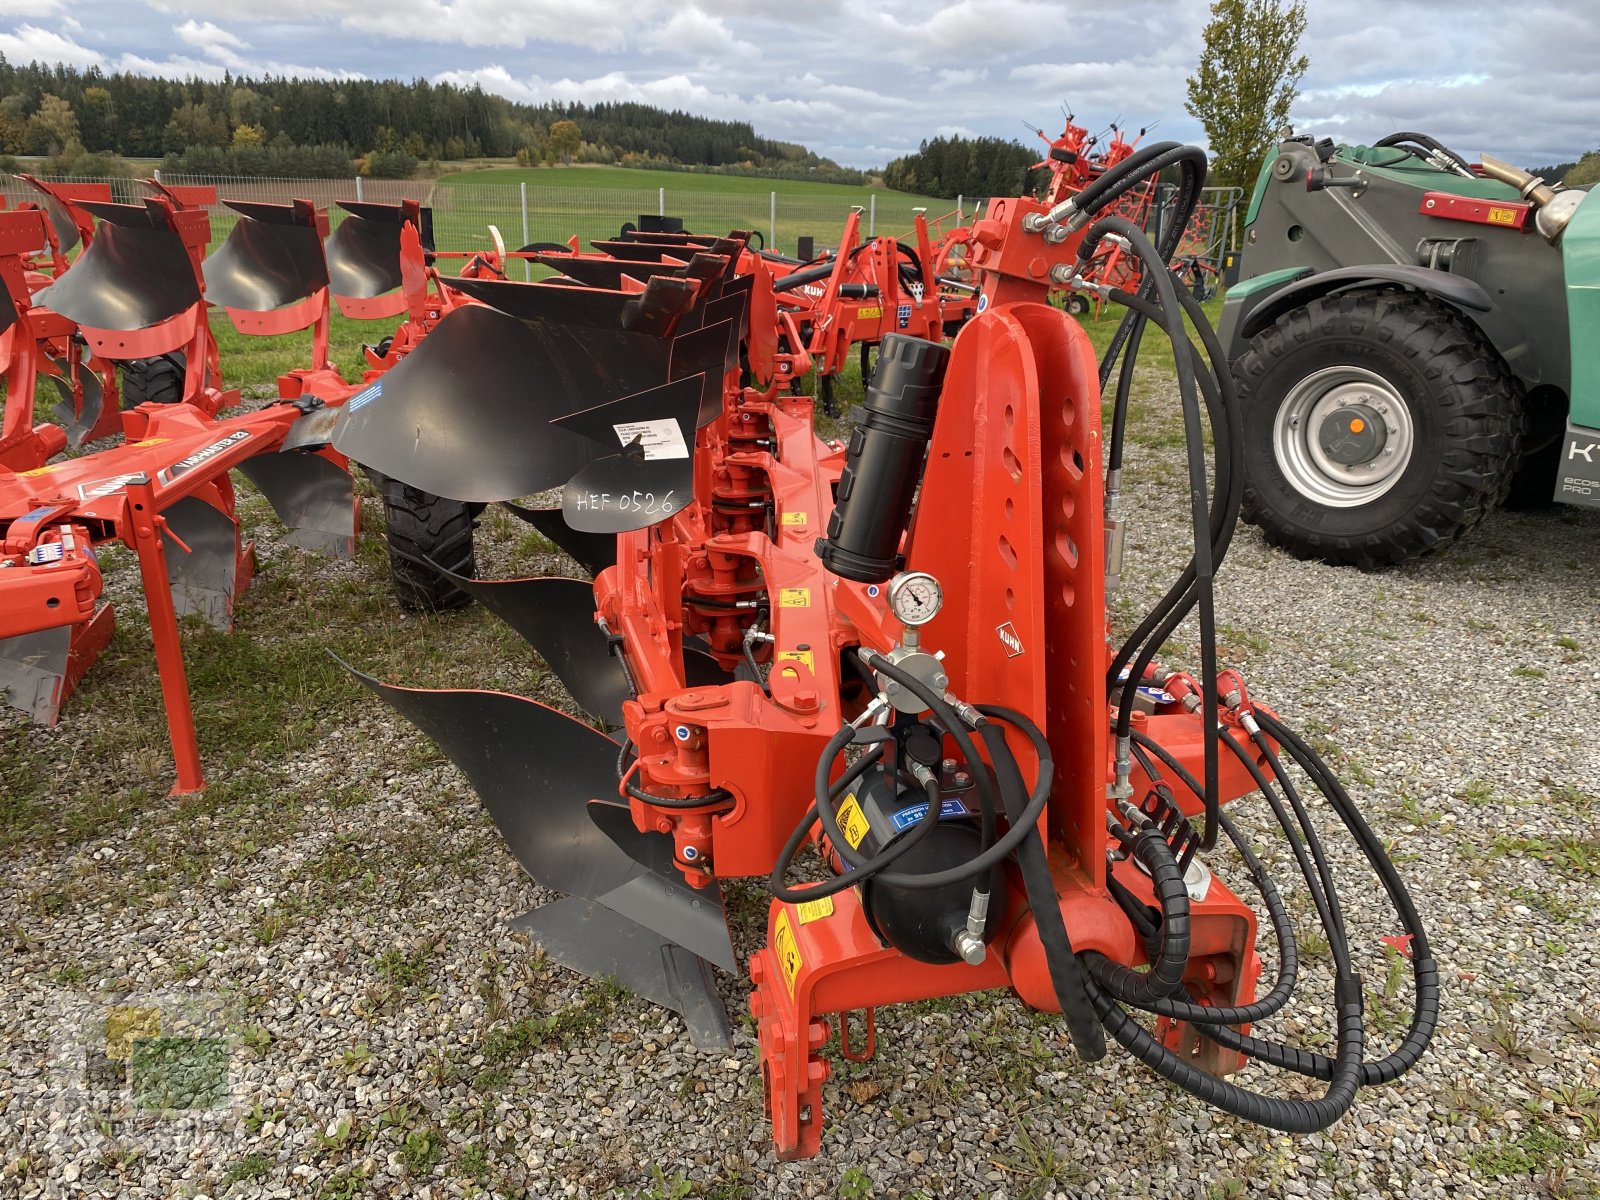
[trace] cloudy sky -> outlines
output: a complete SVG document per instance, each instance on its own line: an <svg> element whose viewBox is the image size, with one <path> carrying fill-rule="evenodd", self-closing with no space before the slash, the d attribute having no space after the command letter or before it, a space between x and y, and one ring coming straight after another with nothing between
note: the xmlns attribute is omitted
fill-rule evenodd
<svg viewBox="0 0 1600 1200"><path fill-rule="evenodd" d="M1057 131L1064 102L1094 131L1119 117L1134 129L1160 120L1160 136L1202 141L1202 130L1183 110L1184 82L1199 56L1208 0L877 0L867 4L825 0L152 0L0 0L0 52L13 62L37 60L149 73L219 77L224 71L312 76L425 77L466 84L527 101L629 99L751 122L762 135L799 142L851 166L878 166L937 132L1029 137L1023 121ZM1361 141L1399 129L1427 131L1469 155L1487 150L1528 166L1573 158L1600 145L1600 10L1595 0L1535 0L1519 6L1471 6L1455 0L1309 0L1310 23L1302 48L1312 60L1294 114L1298 130Z"/></svg>

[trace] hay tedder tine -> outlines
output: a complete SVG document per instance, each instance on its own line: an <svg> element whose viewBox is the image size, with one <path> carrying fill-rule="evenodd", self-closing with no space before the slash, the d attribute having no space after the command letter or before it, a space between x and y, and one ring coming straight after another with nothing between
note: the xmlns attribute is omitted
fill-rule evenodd
<svg viewBox="0 0 1600 1200"><path fill-rule="evenodd" d="M623 726L622 704L631 694L622 661L611 653L607 640L596 624L593 585L583 580L555 577L490 580L464 578L432 563L441 573L496 614L536 650L583 710L613 729Z"/></svg>
<svg viewBox="0 0 1600 1200"><path fill-rule="evenodd" d="M611 979L629 991L683 1016L692 1045L705 1050L732 1049L731 1025L705 960L601 905L570 896L527 912L509 924L540 945L554 962L585 974ZM608 958L610 966L596 965L602 957Z"/></svg>
<svg viewBox="0 0 1600 1200"><path fill-rule="evenodd" d="M567 524L560 508L546 509L530 509L505 500L502 506L535 529L592 574L597 574L601 571L616 564L616 540L614 536L588 533L575 530Z"/></svg>
<svg viewBox="0 0 1600 1200"><path fill-rule="evenodd" d="M627 853L589 816L589 800L615 794L619 745L604 734L552 708L519 696L488 691L411 689L385 684L344 664L366 686L433 739L468 778L518 863L538 884L611 907L623 904L634 921L732 971L734 962L717 887L690 890L674 870L670 877L651 868L659 857L654 848L639 842L640 858ZM573 964L590 974L605 975L611 967L608 949L596 945L592 962Z"/></svg>

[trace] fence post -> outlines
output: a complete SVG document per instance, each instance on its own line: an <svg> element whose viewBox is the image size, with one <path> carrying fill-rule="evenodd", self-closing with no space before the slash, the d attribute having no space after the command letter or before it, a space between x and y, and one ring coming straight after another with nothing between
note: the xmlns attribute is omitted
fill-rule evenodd
<svg viewBox="0 0 1600 1200"><path fill-rule="evenodd" d="M769 235L767 245L769 249L776 249L776 231L777 197L776 191L771 191L770 197Z"/></svg>
<svg viewBox="0 0 1600 1200"><path fill-rule="evenodd" d="M522 245L525 246L531 243L528 210L527 181L520 181L520 200L522 231ZM525 281L531 281L531 262L525 258L523 261Z"/></svg>
<svg viewBox="0 0 1600 1200"><path fill-rule="evenodd" d="M658 215L662 217L666 217L665 186L658 188Z"/></svg>
<svg viewBox="0 0 1600 1200"><path fill-rule="evenodd" d="M964 225L964 195L958 194L956 213L956 225Z"/></svg>
<svg viewBox="0 0 1600 1200"><path fill-rule="evenodd" d="M161 177L161 172L159 168L155 168L152 172L152 178L155 183L159 184L162 182Z"/></svg>
<svg viewBox="0 0 1600 1200"><path fill-rule="evenodd" d="M363 179L358 175L355 179L356 200L360 203L363 199Z"/></svg>
<svg viewBox="0 0 1600 1200"><path fill-rule="evenodd" d="M869 221L868 236L871 237L875 236L875 216L876 198L875 193L869 196Z"/></svg>

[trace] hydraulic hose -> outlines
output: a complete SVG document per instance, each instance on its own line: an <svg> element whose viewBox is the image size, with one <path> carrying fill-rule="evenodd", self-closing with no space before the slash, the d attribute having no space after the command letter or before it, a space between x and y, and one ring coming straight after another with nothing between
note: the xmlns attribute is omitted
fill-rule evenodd
<svg viewBox="0 0 1600 1200"><path fill-rule="evenodd" d="M1075 1050L1084 1061L1099 1061L1108 1052L1104 1033L1097 1022L1082 964L1074 949L1060 906L1043 839L1038 830L1038 815L1028 816L1036 806L1041 812L1048 801L1054 774L1053 756L1047 739L1037 725L1020 712L1001 706L978 705L979 713L1011 724L1029 739L1038 760L1037 776L1026 811L1007 806L1007 816L1014 831L1022 827L1028 834L1015 855L1054 991ZM1006 796L1014 796L1021 783L1020 771L1002 733L995 725L986 723L980 730L998 774L1012 785L1001 789Z"/></svg>
<svg viewBox="0 0 1600 1200"><path fill-rule="evenodd" d="M1194 539L1194 582L1199 612L1203 678L1213 679L1217 672L1213 578L1213 535L1196 372L1182 370L1177 378L1184 417ZM1183 356L1188 342L1179 300L1170 273L1143 231L1126 219L1112 214L1097 220L1078 249L1079 262L1086 262L1104 235L1119 233L1146 266L1146 280L1154 285L1165 329L1177 357ZM1205 816L1202 845L1207 848L1214 846L1219 834L1218 754L1213 739L1204 742ZM1161 644L1151 640L1135 660L1118 723L1118 739L1128 738L1125 720L1131 723L1131 693ZM1217 701L1212 688L1202 691L1202 719L1207 730L1217 728Z"/></svg>
<svg viewBox="0 0 1600 1200"><path fill-rule="evenodd" d="M1133 837L1129 853L1148 869L1162 917L1160 951L1146 974L1114 962L1095 952L1085 952L1081 957L1098 984L1122 1001L1141 1006L1180 993L1188 966L1191 941L1190 902L1184 876L1162 832L1148 821Z"/></svg>
<svg viewBox="0 0 1600 1200"><path fill-rule="evenodd" d="M1263 1020L1281 1010L1291 997L1298 979L1299 961L1292 919L1277 887L1237 827L1224 811L1220 816L1222 828L1243 859L1261 896L1273 929L1279 962L1278 976L1268 993L1250 1004L1229 1006L1200 1005L1173 998L1164 998L1137 1006L1158 1015L1193 1023L1205 1022L1229 1024L1253 1023ZM1153 753L1175 772L1196 797L1200 797L1200 786L1171 754L1146 735L1136 732L1134 736L1135 752L1147 774L1153 779L1159 778L1149 755Z"/></svg>
<svg viewBox="0 0 1600 1200"><path fill-rule="evenodd" d="M1336 982L1336 1009L1338 1016L1338 1052L1329 1086L1323 1097L1299 1100L1285 1100L1252 1092L1200 1070L1162 1044L1123 1011L1108 994L1090 980L1090 999L1107 1030L1126 1050L1158 1074L1207 1103L1245 1120L1284 1132L1301 1134L1321 1131L1340 1119L1352 1106L1359 1084L1364 1036L1361 984L1355 976L1341 976Z"/></svg>
<svg viewBox="0 0 1600 1200"><path fill-rule="evenodd" d="M1470 164L1462 155L1427 134L1409 131L1401 131L1386 136L1373 143L1375 148L1393 147L1403 149L1407 148L1407 143L1424 148L1444 158L1453 164L1457 173L1467 177L1474 176Z"/></svg>
<svg viewBox="0 0 1600 1200"><path fill-rule="evenodd" d="M624 791L630 797L659 808L678 810L697 810L723 807L733 804L734 798L731 793L721 788L715 788L706 793L682 797L674 797L650 793L631 781L638 760L635 756L634 768L628 765L628 755L634 748L631 741L625 739L619 749L616 770Z"/></svg>

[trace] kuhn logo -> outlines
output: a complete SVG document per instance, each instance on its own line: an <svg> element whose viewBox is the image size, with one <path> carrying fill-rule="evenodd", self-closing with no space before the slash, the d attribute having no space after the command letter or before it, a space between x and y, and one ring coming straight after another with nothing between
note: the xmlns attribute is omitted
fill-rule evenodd
<svg viewBox="0 0 1600 1200"><path fill-rule="evenodd" d="M1007 622L996 628L996 632L999 639L1005 648L1008 658L1014 658L1024 653L1024 647L1018 634L1011 622Z"/></svg>
<svg viewBox="0 0 1600 1200"><path fill-rule="evenodd" d="M127 484L141 477L141 473L136 472L118 476L90 484L79 484L78 489L80 499L86 501L105 498L125 491Z"/></svg>
<svg viewBox="0 0 1600 1200"><path fill-rule="evenodd" d="M1569 461L1582 457L1585 462L1592 464L1595 460L1591 457L1593 452L1600 448L1600 442L1592 442L1582 448L1575 442L1569 446Z"/></svg>

